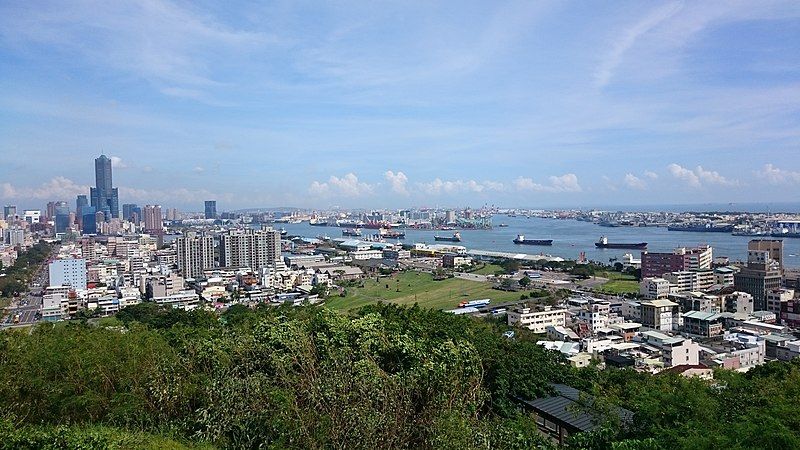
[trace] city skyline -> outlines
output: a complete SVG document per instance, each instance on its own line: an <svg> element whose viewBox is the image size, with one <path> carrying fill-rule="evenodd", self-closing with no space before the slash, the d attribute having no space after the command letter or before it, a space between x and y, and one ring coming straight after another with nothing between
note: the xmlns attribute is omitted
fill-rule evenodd
<svg viewBox="0 0 800 450"><path fill-rule="evenodd" d="M0 5L0 60L6 69L0 76L4 94L0 102L0 202L31 208L53 200L74 201L76 195L89 192L93 174L85 162L101 153L110 156L120 203L156 203L201 212L204 200L217 199L221 211L255 207L388 207L491 204L532 207L794 201L800 182L800 161L797 157L800 69L800 5L792 2L701 4L676 3L603 5L590 13L577 4L476 3L464 6L419 4L374 8L361 5L243 5L235 11L159 1L142 4Z"/></svg>

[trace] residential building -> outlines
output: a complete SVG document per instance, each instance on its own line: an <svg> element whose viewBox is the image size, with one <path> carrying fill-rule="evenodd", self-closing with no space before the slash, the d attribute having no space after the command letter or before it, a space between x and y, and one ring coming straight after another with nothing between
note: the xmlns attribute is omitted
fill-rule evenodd
<svg viewBox="0 0 800 450"><path fill-rule="evenodd" d="M281 259L281 240L280 231L269 228L255 230L249 229L230 230L220 236L219 258L221 267L247 267L258 269L274 264Z"/></svg>
<svg viewBox="0 0 800 450"><path fill-rule="evenodd" d="M663 278L647 277L649 278L643 278L640 284L640 294L643 295L645 299L662 299L667 298L670 292L670 282Z"/></svg>
<svg viewBox="0 0 800 450"><path fill-rule="evenodd" d="M754 301L753 296L745 292L737 292L725 296L724 309L727 312L749 314L754 313Z"/></svg>
<svg viewBox="0 0 800 450"><path fill-rule="evenodd" d="M87 286L87 268L85 259L56 259L49 264L49 286L70 286L74 289L79 291L86 290Z"/></svg>
<svg viewBox="0 0 800 450"><path fill-rule="evenodd" d="M680 308L678 304L668 300L661 299L659 300L650 300L641 302L641 324L645 327L663 331L671 331L678 328L681 324L680 317Z"/></svg>
<svg viewBox="0 0 800 450"><path fill-rule="evenodd" d="M712 337L724 334L724 323L723 316L718 313L714 313L698 311L690 311L682 314L683 322L683 331L690 334L706 337Z"/></svg>
<svg viewBox="0 0 800 450"><path fill-rule="evenodd" d="M781 288L782 272L778 263L773 260L770 256L770 251L753 250L749 250L747 266L741 269L741 271L734 275L734 287L738 290L746 292L752 295L754 299L754 306L756 310L762 310L766 309L766 294L770 291Z"/></svg>
<svg viewBox="0 0 800 450"><path fill-rule="evenodd" d="M795 291L790 289L775 289L767 292L766 295L766 310L775 313L779 318L783 309L782 304L791 301L795 296Z"/></svg>
<svg viewBox="0 0 800 450"><path fill-rule="evenodd" d="M770 259L776 262L781 270L783 267L783 247L784 249L783 241L779 239L755 239L748 242L748 251L764 251L768 252Z"/></svg>
<svg viewBox="0 0 800 450"><path fill-rule="evenodd" d="M565 326L567 309L555 308L548 306L536 307L519 306L508 311L507 316L508 325L524 327L529 329L535 333L545 333L548 326Z"/></svg>
<svg viewBox="0 0 800 450"><path fill-rule="evenodd" d="M160 205L146 205L143 210L144 228L146 232L157 233L163 230L163 225L161 207Z"/></svg>
<svg viewBox="0 0 800 450"><path fill-rule="evenodd" d="M3 219L6 220L12 219L16 216L17 212L17 207L14 205L6 205L3 209Z"/></svg>
<svg viewBox="0 0 800 450"><path fill-rule="evenodd" d="M680 365L699 365L700 347L698 343L686 338L669 336L656 331L648 331L641 334L643 341L660 349L663 363L667 367L672 367Z"/></svg>
<svg viewBox="0 0 800 450"><path fill-rule="evenodd" d="M210 236L201 235L191 232L176 239L177 266L185 278L197 278L202 277L204 268L205 270L214 266L214 251L213 238Z"/></svg>
<svg viewBox="0 0 800 450"><path fill-rule="evenodd" d="M713 249L709 246L700 246L695 248L687 248L683 247L676 249L670 253L649 252L645 251L641 253L641 258L642 278L648 277L650 278L661 277L670 272L708 270L712 268L713 254Z"/></svg>

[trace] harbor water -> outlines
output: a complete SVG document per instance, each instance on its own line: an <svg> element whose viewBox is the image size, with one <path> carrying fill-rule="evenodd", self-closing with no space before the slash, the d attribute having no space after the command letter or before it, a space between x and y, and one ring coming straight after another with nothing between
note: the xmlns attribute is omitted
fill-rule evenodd
<svg viewBox="0 0 800 450"><path fill-rule="evenodd" d="M624 254L630 253L638 258L641 251L627 249L597 249L594 244L605 235L610 243L629 243L648 242L647 250L653 252L667 252L679 247L688 247L706 244L713 246L714 257L728 257L732 261L745 261L747 256L747 242L755 237L736 236L726 233L684 232L672 231L659 227L602 227L594 223L571 220L495 216L492 221L495 228L488 230L477 230L459 229L462 240L459 244L469 249L534 254L547 254L568 259L578 259L581 252L585 252L587 259L605 263L614 258L621 260ZM274 228L285 228L289 234L312 238L323 235L333 238L343 238L342 233L343 228L314 226L304 222L297 224L286 223L274 224ZM387 239L386 242L399 242L407 244L420 243L435 244L434 235L450 236L455 232L450 230L427 230L405 229L406 239ZM786 238L784 242L784 262L787 267L800 267L800 239ZM553 246L516 245L512 241L520 233L527 239L553 239ZM375 234L379 230L361 229L364 236ZM509 226L499 227L501 223Z"/></svg>

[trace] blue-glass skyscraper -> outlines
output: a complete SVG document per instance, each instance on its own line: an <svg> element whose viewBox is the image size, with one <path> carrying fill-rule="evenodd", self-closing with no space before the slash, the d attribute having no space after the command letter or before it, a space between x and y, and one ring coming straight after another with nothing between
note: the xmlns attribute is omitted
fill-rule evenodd
<svg viewBox="0 0 800 450"><path fill-rule="evenodd" d="M105 212L107 217L119 218L119 208L118 189L113 187L112 178L112 166L111 159L102 155L95 160L95 165L96 187L90 189L91 205L98 211Z"/></svg>
<svg viewBox="0 0 800 450"><path fill-rule="evenodd" d="M69 206L66 202L60 201L55 206L55 216L54 220L55 224L55 233L64 233L70 225L70 210Z"/></svg>
<svg viewBox="0 0 800 450"><path fill-rule="evenodd" d="M96 213L95 208L90 206L83 207L82 224L82 234L97 234Z"/></svg>

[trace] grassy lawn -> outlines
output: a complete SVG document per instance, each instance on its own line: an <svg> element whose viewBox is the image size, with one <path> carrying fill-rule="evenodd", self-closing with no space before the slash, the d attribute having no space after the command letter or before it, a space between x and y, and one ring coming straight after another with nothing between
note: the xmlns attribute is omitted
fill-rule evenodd
<svg viewBox="0 0 800 450"><path fill-rule="evenodd" d="M502 271L504 269L500 266L495 264L486 264L479 269L472 272L471 273L483 275L495 275L498 271Z"/></svg>
<svg viewBox="0 0 800 450"><path fill-rule="evenodd" d="M492 289L489 283L477 282L455 278L439 281L434 281L431 274L410 271L397 274L390 278L381 278L380 282L376 282L375 278L365 279L363 288L347 288L348 295L344 297L333 297L326 302L327 306L335 310L345 311L357 308L380 301L390 302L402 305L411 305L416 302L422 307L434 309L449 309L456 308L461 301L488 298L494 303L509 301L519 299L520 293L500 291Z"/></svg>
<svg viewBox="0 0 800 450"><path fill-rule="evenodd" d="M602 293L611 294L638 293L639 291L639 284L634 275L616 272L605 272L601 273L598 273L597 276L609 279L609 281L598 287L597 290Z"/></svg>

